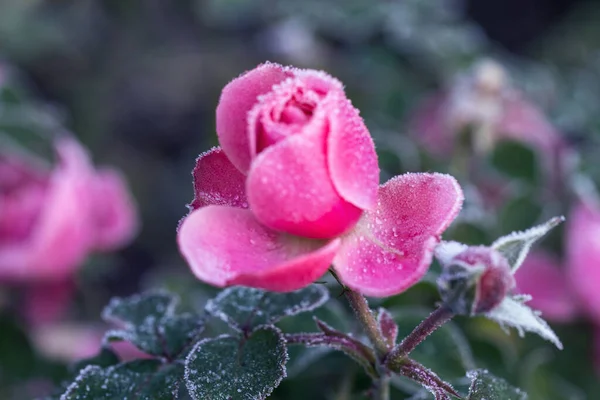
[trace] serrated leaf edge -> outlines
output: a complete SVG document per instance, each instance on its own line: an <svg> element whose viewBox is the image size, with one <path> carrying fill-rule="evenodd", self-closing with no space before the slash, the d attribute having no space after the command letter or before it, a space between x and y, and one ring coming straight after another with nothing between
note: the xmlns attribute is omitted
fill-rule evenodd
<svg viewBox="0 0 600 400"><path fill-rule="evenodd" d="M251 400L263 400L270 396L274 389L278 387L282 380L287 377L287 370L285 366L289 360L289 354L287 350L286 342L282 331L274 325L259 325L253 331L251 335L254 334L260 330L270 330L276 333L279 344L285 349L283 362L279 366L280 376L273 385L267 387L264 393L260 393L258 397L252 397ZM186 387L192 396L191 391L188 386L189 376L189 370L188 366L198 349L203 344L222 339L228 339L230 338L238 340L243 340L243 338L228 334L223 334L212 338L206 338L199 341L193 346L185 360L184 371L184 379Z"/></svg>
<svg viewBox="0 0 600 400"><path fill-rule="evenodd" d="M208 300L205 306L205 311L209 314L221 320L226 323L231 327L241 332L243 330L239 323L232 318L226 313L215 305L236 290L245 289L261 290L238 286L234 286L225 289L212 299ZM271 318L264 324L258 325L269 325L274 324L284 318L315 310L323 305L329 300L330 296L329 291L325 287L317 285L310 286L310 287L318 290L320 296L318 301L312 303L308 307L294 306L288 309L286 313L277 317ZM259 326L253 328L253 330L257 330ZM270 293L267 291L262 291L266 294Z"/></svg>

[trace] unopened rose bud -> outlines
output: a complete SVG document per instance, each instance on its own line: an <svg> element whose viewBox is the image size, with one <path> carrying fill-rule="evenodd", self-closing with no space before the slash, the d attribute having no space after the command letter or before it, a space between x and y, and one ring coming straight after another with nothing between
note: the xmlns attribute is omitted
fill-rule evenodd
<svg viewBox="0 0 600 400"><path fill-rule="evenodd" d="M438 288L445 304L452 308L455 313L465 315L474 315L488 312L498 306L515 285L509 264L505 257L497 251L483 246L469 247L452 258L444 267L444 271L438 280Z"/></svg>

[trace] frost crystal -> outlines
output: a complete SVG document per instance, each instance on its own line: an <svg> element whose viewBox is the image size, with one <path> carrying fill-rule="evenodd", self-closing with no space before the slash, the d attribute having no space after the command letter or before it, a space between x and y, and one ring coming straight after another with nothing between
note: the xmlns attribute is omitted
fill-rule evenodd
<svg viewBox="0 0 600 400"><path fill-rule="evenodd" d="M519 232L514 232L498 239L490 246L495 250L503 254L510 264L513 274L520 267L534 242L544 236L552 229L564 221L564 217L555 217L543 224L531 228L525 231Z"/></svg>
<svg viewBox="0 0 600 400"><path fill-rule="evenodd" d="M523 336L525 331L533 332L556 345L561 351L563 347L559 339L548 325L540 316L541 313L530 308L523 303L529 299L527 296L520 296L518 297L506 297L500 305L486 314L486 317L497 322L502 326L507 326L516 328L520 336Z"/></svg>

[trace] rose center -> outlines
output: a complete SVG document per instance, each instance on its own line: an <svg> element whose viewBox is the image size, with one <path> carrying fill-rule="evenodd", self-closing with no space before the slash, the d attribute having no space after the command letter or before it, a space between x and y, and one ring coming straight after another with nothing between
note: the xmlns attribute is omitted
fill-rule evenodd
<svg viewBox="0 0 600 400"><path fill-rule="evenodd" d="M325 94L313 90L302 88L297 88L288 98L275 104L266 115L261 118L258 128L257 147L257 151L259 152L285 138L291 135L299 133L305 125L309 123L313 116L314 111L318 104Z"/></svg>

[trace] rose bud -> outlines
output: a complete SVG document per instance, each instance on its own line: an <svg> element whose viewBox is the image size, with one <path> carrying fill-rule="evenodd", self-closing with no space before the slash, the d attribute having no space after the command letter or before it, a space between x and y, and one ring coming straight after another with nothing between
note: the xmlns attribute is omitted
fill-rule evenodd
<svg viewBox="0 0 600 400"><path fill-rule="evenodd" d="M474 246L467 248L453 257L444 268L443 272L438 279L438 288L444 303L450 307L457 314L472 316L490 311L500 304L515 284L509 264L505 257L497 251L485 246Z"/></svg>

